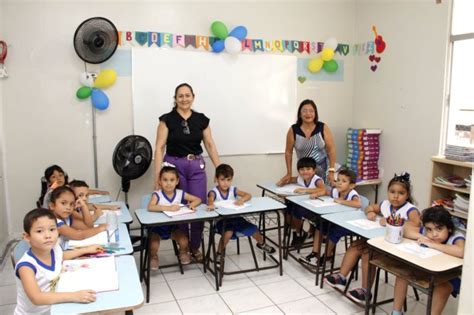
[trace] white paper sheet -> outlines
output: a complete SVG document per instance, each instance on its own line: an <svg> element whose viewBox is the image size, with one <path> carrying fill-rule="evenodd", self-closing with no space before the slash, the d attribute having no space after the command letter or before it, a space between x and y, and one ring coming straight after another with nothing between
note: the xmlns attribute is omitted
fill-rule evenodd
<svg viewBox="0 0 474 315"><path fill-rule="evenodd" d="M357 219L355 220L347 221L347 223L348 223L362 229L366 230L370 230L382 227L379 222L377 219L377 221L373 221L366 219Z"/></svg>
<svg viewBox="0 0 474 315"><path fill-rule="evenodd" d="M293 191L298 188L302 188L303 187L295 184L288 184L280 187L278 187L276 189L276 191L281 193L288 194L298 194Z"/></svg>
<svg viewBox="0 0 474 315"><path fill-rule="evenodd" d="M441 254L441 252L437 250L431 248L425 247L420 246L417 242L408 242L410 243L405 243L397 244L396 247L400 250L417 256L424 259L432 257Z"/></svg>
<svg viewBox="0 0 474 315"><path fill-rule="evenodd" d="M83 240L69 240L68 243L68 248L72 248L83 247L96 244L103 245L109 244L108 243L107 231L103 231L91 237L87 238Z"/></svg>
<svg viewBox="0 0 474 315"><path fill-rule="evenodd" d="M118 216L119 216L123 213L122 212L119 208L119 210L102 210L103 214L102 213L101 217L105 217L108 212L112 212L116 214ZM91 212L92 215L95 212Z"/></svg>
<svg viewBox="0 0 474 315"><path fill-rule="evenodd" d="M249 203L245 203L242 205L236 205L234 204L235 200L227 200L223 201L219 201L215 202L215 204L219 209L219 207L229 209L238 210L250 207L250 205Z"/></svg>
<svg viewBox="0 0 474 315"><path fill-rule="evenodd" d="M163 213L170 217L174 217L188 214L192 213L196 212L195 211L183 206L177 211L163 211Z"/></svg>
<svg viewBox="0 0 474 315"><path fill-rule="evenodd" d="M81 259L71 260L67 260L63 262L63 268L56 290L58 292L72 292L89 289L99 292L118 290L119 286L118 275L116 270L115 257L111 255L110 257L100 258Z"/></svg>
<svg viewBox="0 0 474 315"><path fill-rule="evenodd" d="M316 199L310 199L312 200L307 200L304 202L314 207L323 207L334 206L339 205L332 200L334 199L326 199L322 200Z"/></svg>

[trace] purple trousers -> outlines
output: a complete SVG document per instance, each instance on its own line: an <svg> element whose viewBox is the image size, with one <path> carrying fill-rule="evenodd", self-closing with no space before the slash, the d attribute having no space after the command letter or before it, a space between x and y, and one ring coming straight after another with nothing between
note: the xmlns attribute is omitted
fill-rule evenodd
<svg viewBox="0 0 474 315"><path fill-rule="evenodd" d="M178 157L165 155L164 160L165 161L176 166L179 174L179 188L185 192L198 197L202 200L203 203L207 203L207 179L205 171L205 163L202 156L197 157L195 160L189 160L185 157ZM204 224L203 222L193 222L189 230L189 224L184 224L178 225L179 229L188 235L190 242L190 249L194 251L199 249L201 242L202 233Z"/></svg>

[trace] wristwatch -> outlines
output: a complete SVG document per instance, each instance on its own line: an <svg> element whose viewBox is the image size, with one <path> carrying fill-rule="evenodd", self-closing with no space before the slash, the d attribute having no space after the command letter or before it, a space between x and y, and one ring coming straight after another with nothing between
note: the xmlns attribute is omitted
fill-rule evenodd
<svg viewBox="0 0 474 315"><path fill-rule="evenodd" d="M328 172L335 172L335 168L333 167L329 168L328 167Z"/></svg>

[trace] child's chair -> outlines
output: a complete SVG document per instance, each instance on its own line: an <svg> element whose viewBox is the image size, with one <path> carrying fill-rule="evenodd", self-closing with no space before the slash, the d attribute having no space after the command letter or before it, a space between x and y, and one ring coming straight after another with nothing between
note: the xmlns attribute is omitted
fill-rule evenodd
<svg viewBox="0 0 474 315"><path fill-rule="evenodd" d="M30 245L27 241L23 240L20 240L15 246L12 251L10 256L13 267L14 269L15 267L17 262L18 262L25 252L29 250L30 246Z"/></svg>

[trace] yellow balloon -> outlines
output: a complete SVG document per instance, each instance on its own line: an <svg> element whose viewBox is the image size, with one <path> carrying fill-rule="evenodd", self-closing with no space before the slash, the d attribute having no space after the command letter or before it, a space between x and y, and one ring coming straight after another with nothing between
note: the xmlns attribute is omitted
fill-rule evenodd
<svg viewBox="0 0 474 315"><path fill-rule="evenodd" d="M322 67L324 62L323 61L321 58L313 58L315 59L311 59L308 65L308 70L312 73L316 73L320 71Z"/></svg>
<svg viewBox="0 0 474 315"><path fill-rule="evenodd" d="M115 83L117 76L117 74L115 70L111 69L105 69L100 72L97 77L94 83L94 87L97 88L101 88L101 89L109 87Z"/></svg>
<svg viewBox="0 0 474 315"><path fill-rule="evenodd" d="M321 57L323 61L328 61L333 59L334 55L334 50L330 48L324 48L321 53Z"/></svg>

